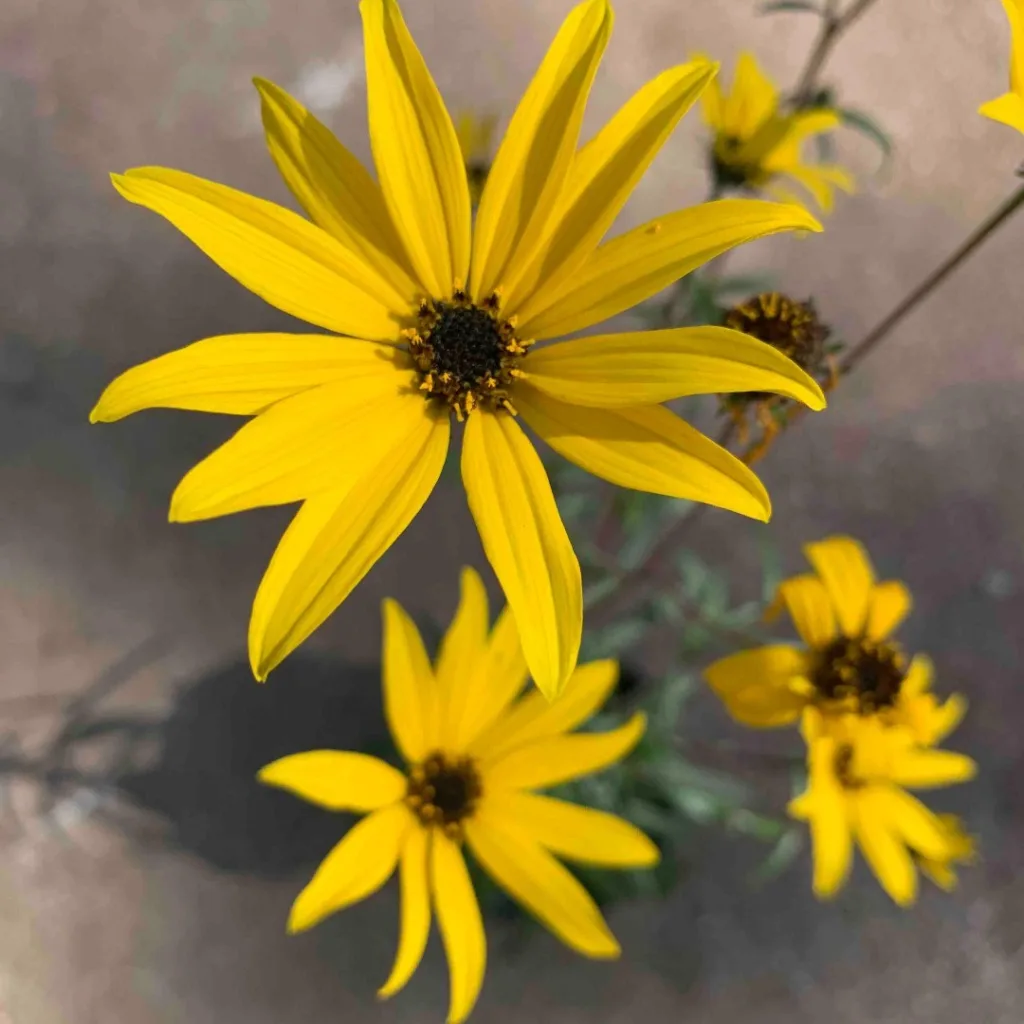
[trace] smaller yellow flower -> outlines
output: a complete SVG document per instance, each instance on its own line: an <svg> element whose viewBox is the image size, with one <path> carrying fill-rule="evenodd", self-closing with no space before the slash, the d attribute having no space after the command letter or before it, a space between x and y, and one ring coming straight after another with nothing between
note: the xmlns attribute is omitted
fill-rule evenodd
<svg viewBox="0 0 1024 1024"><path fill-rule="evenodd" d="M918 868L937 885L945 891L950 892L955 888L958 880L954 864L973 864L977 859L977 845L973 837L967 833L960 818L952 814L938 815L938 821L944 832L947 842L947 856L940 860L930 859L919 854L915 856Z"/></svg>
<svg viewBox="0 0 1024 1024"><path fill-rule="evenodd" d="M957 694L940 704L931 690L933 670L929 659L919 654L908 663L902 650L890 637L911 608L911 595L903 582L877 580L865 549L851 537L835 536L805 546L804 551L816 572L792 577L782 582L770 614L786 607L807 649L782 643L744 651L718 660L705 670L706 680L735 720L747 726L766 728L795 723L805 707L814 706L831 715L854 713L877 716L887 725L904 727L920 745L936 745L957 726L966 709L966 701Z"/></svg>
<svg viewBox="0 0 1024 1024"><path fill-rule="evenodd" d="M790 178L804 186L823 210L828 211L833 207L833 189L838 188L851 193L854 188L853 178L836 164L811 164L803 161L802 144L810 138L834 130L840 123L840 113L830 108L814 108L785 112L777 89L760 68L752 53L742 53L737 62L732 90L727 96L717 80L712 81L701 96L705 121L715 134L712 160L715 179L719 187L764 192L796 202L801 200L777 182L778 178Z"/></svg>
<svg viewBox="0 0 1024 1024"><path fill-rule="evenodd" d="M908 732L886 728L878 718L853 715L828 718L812 707L804 712L802 728L808 747L809 782L806 791L789 804L790 816L808 822L813 846L813 889L818 898L831 898L842 888L850 869L855 839L882 887L899 906L909 906L917 896L916 863L930 874L937 869L938 877L949 880L952 862L964 859L965 837L904 789L938 787L972 779L977 767L971 759L959 753L915 747Z"/></svg>
<svg viewBox="0 0 1024 1024"><path fill-rule="evenodd" d="M496 118L492 115L478 116L469 112L462 112L456 120L456 132L465 167L472 205L478 206L491 168L493 147L493 140Z"/></svg>
<svg viewBox="0 0 1024 1024"><path fill-rule="evenodd" d="M385 712L395 744L408 765L404 773L377 758L355 752L316 750L285 757L263 768L258 778L331 810L367 814L328 855L292 907L287 929L297 933L379 890L398 868L402 903L399 947L392 973L378 993L383 999L402 989L417 968L428 940L432 912L436 917L450 967L450 1023L464 1020L472 1009L485 976L486 946L480 911L463 855L463 842L492 879L571 948L591 958L616 958L621 950L591 896L556 857L607 868L650 867L659 860L658 848L641 830L613 815L532 792L604 769L626 755L641 738L646 724L642 713L610 732L568 735L602 706L615 687L619 668L613 660L597 661L577 667L563 696L552 704L536 689L520 697L529 676L515 621L507 606L490 632L486 592L477 573L467 567L462 574L460 603L432 668L416 626L395 601L384 601L383 682Z"/></svg>
<svg viewBox="0 0 1024 1024"><path fill-rule="evenodd" d="M980 114L1024 133L1024 0L1002 0L1009 21L1011 30L1010 91L997 98L982 105L979 109Z"/></svg>

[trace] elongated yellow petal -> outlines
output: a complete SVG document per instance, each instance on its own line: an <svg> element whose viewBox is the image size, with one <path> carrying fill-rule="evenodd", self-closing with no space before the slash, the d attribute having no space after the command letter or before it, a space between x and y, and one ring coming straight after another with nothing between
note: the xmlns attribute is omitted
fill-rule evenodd
<svg viewBox="0 0 1024 1024"><path fill-rule="evenodd" d="M604 959L615 958L620 954L620 948L594 901L574 876L538 844L527 831L506 818L484 812L467 822L467 838L474 855L481 865L510 896L521 904L567 945L588 957Z"/></svg>
<svg viewBox="0 0 1024 1024"><path fill-rule="evenodd" d="M581 863L607 867L630 868L652 867L661 859L658 847L638 828L618 816L565 801L535 794L511 792L498 794L487 800L486 813L497 821L514 823L517 829L554 854Z"/></svg>
<svg viewBox="0 0 1024 1024"><path fill-rule="evenodd" d="M405 439L426 429L423 398L409 386L412 374L396 372L393 366L383 362L376 377L327 385L282 401L241 428L234 436L191 470L178 485L171 499L170 521L183 522L205 519L263 506L286 504L354 485Z"/></svg>
<svg viewBox="0 0 1024 1024"><path fill-rule="evenodd" d="M760 68L754 55L749 52L742 52L737 59L732 88L725 100L723 108L723 130L728 134L739 139L745 139L754 133L761 124L775 112L778 106L778 95L775 86Z"/></svg>
<svg viewBox="0 0 1024 1024"><path fill-rule="evenodd" d="M853 804L855 829L857 840L872 870L887 893L900 906L908 906L914 902L917 892L917 874L909 853L887 816L884 802L880 805L878 801L878 791L872 787L859 794Z"/></svg>
<svg viewBox="0 0 1024 1024"><path fill-rule="evenodd" d="M607 732L548 737L498 756L493 762L485 760L485 792L493 790L546 788L605 768L626 756L640 740L646 727L646 716L638 711L624 726Z"/></svg>
<svg viewBox="0 0 1024 1024"><path fill-rule="evenodd" d="M331 331L376 340L393 340L411 310L396 303L394 289L384 286L379 274L319 227L283 207L184 172L158 167L139 167L111 177L115 187L126 200L146 207L166 218L226 272L270 304L294 316Z"/></svg>
<svg viewBox="0 0 1024 1024"><path fill-rule="evenodd" d="M914 796L895 786L879 786L873 788L872 801L877 813L884 817L890 828L905 844L923 856L937 860L946 859L950 854L949 842L939 817Z"/></svg>
<svg viewBox="0 0 1024 1024"><path fill-rule="evenodd" d="M449 438L449 416L430 411L424 402L425 420L414 436L407 437L381 463L346 491L324 493L306 501L282 538L257 592L249 628L249 654L255 676L261 680L329 616L402 532L422 506L441 473Z"/></svg>
<svg viewBox="0 0 1024 1024"><path fill-rule="evenodd" d="M433 80L394 0L362 0L370 137L381 188L394 224L399 225L408 255L420 281L432 298L450 297L456 280L465 283L469 269L470 245L470 201L466 174L455 129Z"/></svg>
<svg viewBox="0 0 1024 1024"><path fill-rule="evenodd" d="M562 696L552 702L536 691L527 694L473 741L469 748L469 753L495 760L507 752L546 737L567 733L590 718L605 702L615 687L619 671L618 663L610 659L581 664L572 675Z"/></svg>
<svg viewBox="0 0 1024 1024"><path fill-rule="evenodd" d="M796 722L807 703L811 687L808 678L813 663L807 653L789 645L779 644L739 652L716 661L704 670L705 679L724 704L730 715L742 724L758 728L772 728Z"/></svg>
<svg viewBox="0 0 1024 1024"><path fill-rule="evenodd" d="M606 0L585 0L569 13L515 111L488 176L475 222L470 287L473 297L485 298L523 265L549 228L572 164L587 96L598 65L611 32L612 12Z"/></svg>
<svg viewBox="0 0 1024 1024"><path fill-rule="evenodd" d="M810 192L821 209L827 213L831 211L834 205L833 189L837 187L851 194L854 190L853 179L839 168L831 166L816 166L793 163L778 168L777 173L785 174L797 181Z"/></svg>
<svg viewBox="0 0 1024 1024"><path fill-rule="evenodd" d="M893 755L888 777L895 784L911 788L933 788L968 781L976 776L977 766L973 760L965 755L945 750L926 750L908 749Z"/></svg>
<svg viewBox="0 0 1024 1024"><path fill-rule="evenodd" d="M866 627L866 634L869 638L877 640L885 639L895 630L909 613L912 607L912 597L908 588L900 581L884 581L873 586L869 596L869 606Z"/></svg>
<svg viewBox="0 0 1024 1024"><path fill-rule="evenodd" d="M355 825L328 855L292 905L287 930L292 934L307 930L331 914L365 898L380 889L392 874L398 861L404 838L415 825L412 815L404 804L397 803L376 811Z"/></svg>
<svg viewBox="0 0 1024 1024"><path fill-rule="evenodd" d="M421 761L436 748L438 740L438 688L422 639L414 622L395 600L388 598L383 601L383 644L382 657L385 712L392 736L400 753L409 762Z"/></svg>
<svg viewBox="0 0 1024 1024"><path fill-rule="evenodd" d="M716 74L701 93L700 97L702 114L705 123L716 135L722 126L723 106L724 102L723 89L720 75ZM694 62L714 63L717 68L717 62L712 62L710 57L703 53L692 53L689 59Z"/></svg>
<svg viewBox="0 0 1024 1024"><path fill-rule="evenodd" d="M632 406L665 402L683 396L729 392L768 391L784 395L817 410L825 407L825 398L818 383L778 349L746 334L725 327L701 326L594 336L556 343L533 352L524 365L525 377L532 385L561 400L581 405L601 407Z"/></svg>
<svg viewBox="0 0 1024 1024"><path fill-rule="evenodd" d="M821 231L820 223L800 206L772 203L760 200L728 199L707 203L648 222L600 246L559 289L544 296L544 304L529 299L518 311L520 337L543 339L565 334L596 324L639 303L729 249L767 235L790 230Z"/></svg>
<svg viewBox="0 0 1024 1024"><path fill-rule="evenodd" d="M757 476L736 457L662 406L654 405L629 408L600 409L566 404L524 384L516 389L516 406L536 433L562 456L593 474L617 485L667 496L705 502L766 522L771 515L770 498Z"/></svg>
<svg viewBox="0 0 1024 1024"><path fill-rule="evenodd" d="M257 775L260 782L287 790L308 801L335 811L369 812L400 800L406 792L406 778L401 772L377 758L361 753L331 750L312 750L284 757L262 768Z"/></svg>
<svg viewBox="0 0 1024 1024"><path fill-rule="evenodd" d="M805 555L826 587L837 617L841 634L848 636L859 636L866 626L875 580L874 571L866 551L861 544L852 538L843 536L834 536L804 546Z"/></svg>
<svg viewBox="0 0 1024 1024"><path fill-rule="evenodd" d="M983 116L1013 128L1020 132L1024 132L1024 96L1016 92L1009 92L980 106L978 112Z"/></svg>
<svg viewBox="0 0 1024 1024"><path fill-rule="evenodd" d="M461 851L442 831L435 830L430 861L431 886L437 918L449 966L451 997L447 1024L459 1024L469 1016L477 999L484 978L486 963L486 940L478 902Z"/></svg>
<svg viewBox="0 0 1024 1024"><path fill-rule="evenodd" d="M279 401L318 386L362 377L386 366L383 346L361 340L320 335L270 333L224 335L205 339L129 369L108 385L90 415L90 422L110 422L147 408L170 408L238 415L255 415Z"/></svg>
<svg viewBox="0 0 1024 1024"><path fill-rule="evenodd" d="M415 827L409 830L402 849L399 865L401 892L401 912L399 946L390 976L377 993L379 998L388 998L404 987L420 963L428 940L431 917L428 870L432 831Z"/></svg>
<svg viewBox="0 0 1024 1024"><path fill-rule="evenodd" d="M527 663L538 687L551 699L558 695L575 667L582 633L582 585L579 565L559 514L544 467L529 440L509 414L478 412L469 416L463 440L462 473L469 504L488 558L501 584L515 619Z"/></svg>
<svg viewBox="0 0 1024 1024"><path fill-rule="evenodd" d="M836 637L836 617L828 592L820 579L810 574L785 579L779 586L777 601L786 607L801 638L812 648L823 648Z"/></svg>
<svg viewBox="0 0 1024 1024"><path fill-rule="evenodd" d="M714 77L718 66L702 60L667 70L641 88L576 156L548 236L528 261L519 265L516 276L508 275L502 284L506 308L513 313L522 300L538 291L553 291L588 257L612 225L629 196L675 126Z"/></svg>
<svg viewBox="0 0 1024 1024"><path fill-rule="evenodd" d="M396 295L396 301L407 308L415 308L423 287L415 282L412 269L389 213L380 188L359 160L313 115L299 102L274 83L257 77L253 80L261 99L261 112L269 151L291 192L313 221L374 268Z"/></svg>

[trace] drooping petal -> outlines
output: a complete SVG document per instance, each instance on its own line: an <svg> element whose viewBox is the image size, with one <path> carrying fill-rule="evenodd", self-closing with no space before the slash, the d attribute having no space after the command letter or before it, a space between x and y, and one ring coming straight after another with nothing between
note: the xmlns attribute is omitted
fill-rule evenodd
<svg viewBox="0 0 1024 1024"><path fill-rule="evenodd" d="M527 300L517 312L520 319L517 331L520 337L542 339L567 334L597 323L630 308L729 249L767 235L790 230L821 231L820 223L800 206L745 199L728 199L706 203L648 222L600 246L557 290L544 296L543 306L538 299Z"/></svg>
<svg viewBox="0 0 1024 1024"><path fill-rule="evenodd" d="M360 9L363 19L370 137L381 188L393 221L400 228L408 255L420 281L432 298L449 298L456 281L466 282L469 269L470 245L470 201L466 174L455 129L435 84L394 0L361 0Z"/></svg>
<svg viewBox="0 0 1024 1024"><path fill-rule="evenodd" d="M635 868L651 867L659 861L659 849L642 831L618 816L558 799L530 793L509 792L497 794L487 800L487 814L503 822L511 822L520 831L552 853L576 862L606 867Z"/></svg>
<svg viewBox="0 0 1024 1024"><path fill-rule="evenodd" d="M826 400L817 382L781 351L747 334L724 327L700 326L593 336L558 343L534 350L524 364L524 377L535 387L564 402L597 407L633 406L660 403L684 396L734 392L767 391L783 395L817 410L824 408Z"/></svg>
<svg viewBox="0 0 1024 1024"><path fill-rule="evenodd" d="M810 684L807 678L813 667L811 656L794 646L778 644L736 653L718 660L704 670L705 679L724 704L730 715L742 724L759 728L772 728L796 722L807 703Z"/></svg>
<svg viewBox="0 0 1024 1024"><path fill-rule="evenodd" d="M872 792L872 801L878 813L884 816L891 829L908 846L923 856L940 860L948 857L950 852L948 841L939 817L914 796L896 786L875 786Z"/></svg>
<svg viewBox="0 0 1024 1024"><path fill-rule="evenodd" d="M440 831L435 829L430 860L430 876L435 910L449 966L451 995L448 1024L459 1024L468 1017L477 999L484 978L486 963L486 941L480 910L462 854L457 845Z"/></svg>
<svg viewBox="0 0 1024 1024"><path fill-rule="evenodd" d="M865 630L875 581L874 571L864 547L851 537L833 536L804 546L805 554L826 588L835 611L841 634L852 637L858 636Z"/></svg>
<svg viewBox="0 0 1024 1024"><path fill-rule="evenodd" d="M423 286L415 282L414 274L389 213L380 188L359 160L305 107L274 83L258 77L253 80L261 99L261 113L269 151L291 192L312 220L373 267L406 307L414 310Z"/></svg>
<svg viewBox="0 0 1024 1024"><path fill-rule="evenodd" d="M284 534L257 592L249 628L249 654L255 676L261 680L329 616L402 532L422 506L439 477L445 458L450 431L448 415L430 410L424 402L426 420L419 431L398 445L379 465L345 492L328 492L306 501Z"/></svg>
<svg viewBox="0 0 1024 1024"><path fill-rule="evenodd" d="M933 788L968 781L976 775L977 765L970 757L952 751L908 748L893 755L888 775L893 783L910 788Z"/></svg>
<svg viewBox="0 0 1024 1024"><path fill-rule="evenodd" d="M612 12L607 0L585 0L569 13L515 111L487 178L474 226L470 292L477 299L487 297L530 256L549 226L573 162L586 100L598 65L611 32Z"/></svg>
<svg viewBox="0 0 1024 1024"><path fill-rule="evenodd" d="M828 592L820 579L810 573L784 580L779 586L775 605L768 610L771 615L779 605L786 607L801 638L812 648L824 647L836 637L836 617Z"/></svg>
<svg viewBox="0 0 1024 1024"><path fill-rule="evenodd" d="M511 415L481 411L469 416L463 440L462 473L468 500L486 552L514 614L527 664L538 687L551 699L557 696L575 667L582 633L582 584L579 564L561 520L543 464L529 441Z"/></svg>
<svg viewBox="0 0 1024 1024"><path fill-rule="evenodd" d="M356 824L334 848L320 865L312 879L293 903L288 922L288 931L293 934L306 930L333 913L363 899L380 889L392 874L398 861L404 838L411 828L416 827L414 818L404 803L396 803L376 811Z"/></svg>
<svg viewBox="0 0 1024 1024"><path fill-rule="evenodd" d="M385 713L396 747L408 762L422 761L437 746L439 704L436 680L420 634L414 622L395 600L388 598L383 601L383 643L382 660Z"/></svg>
<svg viewBox="0 0 1024 1024"><path fill-rule="evenodd" d="M124 198L164 216L227 273L270 304L294 316L331 331L376 340L394 340L409 310L372 267L320 228L283 207L184 172L158 167L139 167L111 177L114 185Z"/></svg>
<svg viewBox="0 0 1024 1024"><path fill-rule="evenodd" d="M528 262L519 264L517 274L502 281L505 306L512 313L521 301L539 290L553 290L573 272L601 241L661 146L716 73L717 65L701 60L667 70L641 88L579 152L574 160L551 230Z"/></svg>
<svg viewBox="0 0 1024 1024"><path fill-rule="evenodd" d="M757 476L737 458L664 407L656 405L628 408L600 409L569 405L524 384L516 389L517 408L540 437L565 458L593 474L620 486L715 505L765 522L771 516L770 498Z"/></svg>
<svg viewBox="0 0 1024 1024"><path fill-rule="evenodd" d="M869 594L869 606L865 630L868 637L874 640L883 640L895 631L912 609L912 597L909 590L901 581L885 581L874 585Z"/></svg>
<svg viewBox="0 0 1024 1024"><path fill-rule="evenodd" d="M605 959L618 957L620 948L593 900L576 878L524 830L508 819L489 814L484 810L467 823L466 834L473 853L481 865L510 896L522 905L567 945L588 957Z"/></svg>
<svg viewBox="0 0 1024 1024"><path fill-rule="evenodd" d="M826 165L808 165L800 163L794 163L776 172L787 175L803 186L813 197L824 213L831 212L834 205L834 189L838 188L848 193L853 193L855 189L853 178L840 168Z"/></svg>
<svg viewBox="0 0 1024 1024"><path fill-rule="evenodd" d="M400 800L406 792L406 778L401 772L376 757L356 752L329 750L312 750L280 758L261 769L257 776L260 782L290 791L305 800L334 811L370 812Z"/></svg>
<svg viewBox="0 0 1024 1024"><path fill-rule="evenodd" d="M880 805L877 800L877 791L870 788L853 800L854 814L854 824L857 840L872 870L887 893L899 906L908 906L914 902L917 892L917 874L910 854L887 816L884 802Z"/></svg>
<svg viewBox="0 0 1024 1024"><path fill-rule="evenodd" d="M399 866L401 891L401 912L399 944L391 974L377 993L380 998L388 998L404 987L420 963L428 940L431 917L428 871L432 831L424 828L411 828L402 847Z"/></svg>
<svg viewBox="0 0 1024 1024"><path fill-rule="evenodd" d="M602 770L626 756L640 740L646 727L646 716L638 711L625 725L607 732L562 735L541 739L500 755L494 761L484 760L485 791L511 789L543 789L588 774Z"/></svg>

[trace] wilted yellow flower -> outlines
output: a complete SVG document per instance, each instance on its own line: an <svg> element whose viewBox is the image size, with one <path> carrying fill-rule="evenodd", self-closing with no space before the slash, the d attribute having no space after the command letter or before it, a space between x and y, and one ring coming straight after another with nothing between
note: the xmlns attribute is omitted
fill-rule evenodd
<svg viewBox="0 0 1024 1024"><path fill-rule="evenodd" d="M520 698L528 675L514 620L506 607L488 636L488 605L481 579L472 569L463 569L461 601L432 668L415 625L395 601L384 601L383 683L385 711L394 741L408 765L404 773L380 760L360 753L318 750L287 756L263 768L258 778L330 809L368 814L333 849L293 905L287 928L297 933L380 889L397 868L400 874L402 908L399 946L392 973L378 993L387 998L405 985L420 962L435 913L449 963L451 986L450 1022L461 1021L471 1012L485 974L486 946L481 914L461 849L464 840L482 869L568 946L591 958L615 958L621 950L595 903L571 873L553 856L607 868L650 867L658 861L658 849L639 829L613 815L531 792L598 771L626 756L643 734L645 722L641 713L617 730L568 735L600 708L614 688L618 669L615 661L597 661L577 667L566 695L551 704L536 690Z"/></svg>
<svg viewBox="0 0 1024 1024"><path fill-rule="evenodd" d="M790 578L780 583L774 611L786 607L806 647L778 643L723 657L705 670L705 678L734 719L745 725L763 728L792 724L809 705L828 715L860 714L877 716L885 725L905 727L918 744L934 745L955 728L965 713L966 702L956 694L940 704L931 690L933 669L929 659L919 654L909 662L891 635L911 608L911 596L904 583L893 581L876 582L874 570L863 547L851 537L835 536L805 546L804 551L816 572Z"/></svg>
<svg viewBox="0 0 1024 1024"><path fill-rule="evenodd" d="M989 118L1014 128L1024 134L1024 0L1002 0L1011 27L1010 82L1010 91L997 98L982 105L979 109L979 113Z"/></svg>
<svg viewBox="0 0 1024 1024"><path fill-rule="evenodd" d="M587 95L612 26L607 0L587 0L570 12L510 122L472 224L469 191L455 127L394 0L362 0L370 133L379 184L313 116L279 88L258 79L269 148L289 188L312 219L184 172L146 166L113 177L120 194L165 216L238 281L280 309L336 334L249 334L210 338L130 370L106 389L91 418L110 421L155 405L256 417L186 476L172 498L172 520L198 520L260 506L303 502L270 563L255 599L248 638L252 670L262 680L340 604L421 509L442 471L454 418L466 421L461 454L462 478L483 545L515 616L534 681L551 697L558 693L575 668L582 629L582 576L542 464L516 413L558 453L617 485L716 504L762 520L769 518L768 494L749 468L659 404L679 396L747 389L777 391L817 409L825 405L819 386L782 354L745 335L715 327L602 335L532 350L533 342L579 331L640 302L734 245L780 231L821 227L801 208L748 200L723 201L673 213L600 245L632 189L674 126L716 73L702 60L670 69L646 84L578 154L576 146Z"/></svg>
<svg viewBox="0 0 1024 1024"><path fill-rule="evenodd" d="M977 768L966 755L916 746L907 730L889 728L877 718L852 714L828 718L811 706L804 711L802 730L808 746L809 781L807 790L789 804L790 815L808 822L813 846L813 890L821 899L833 896L844 884L851 864L854 838L885 891L902 907L914 902L917 890L915 859L926 870L939 867L939 876L949 881L949 864L964 859L964 838L903 788L931 788L970 780Z"/></svg>
<svg viewBox="0 0 1024 1024"><path fill-rule="evenodd" d="M496 120L492 115L479 116L468 112L464 112L457 117L456 131L466 171L471 202L474 207L478 205L491 167L492 143Z"/></svg>
<svg viewBox="0 0 1024 1024"><path fill-rule="evenodd" d="M832 208L834 187L852 193L854 186L852 176L838 165L807 163L802 156L803 143L812 137L834 130L840 123L839 112L826 108L805 109L787 112L783 107L776 87L760 68L753 54L746 52L739 55L731 92L726 96L717 79L703 92L702 103L705 121L714 133L712 168L718 187L764 192L789 201L800 201L790 190L778 183L780 178L790 178L808 190L822 209L827 211Z"/></svg>

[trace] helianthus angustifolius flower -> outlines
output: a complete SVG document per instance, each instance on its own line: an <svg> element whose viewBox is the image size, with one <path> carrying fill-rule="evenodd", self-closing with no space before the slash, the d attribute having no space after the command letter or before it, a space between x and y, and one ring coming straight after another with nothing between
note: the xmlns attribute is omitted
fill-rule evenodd
<svg viewBox="0 0 1024 1024"><path fill-rule="evenodd" d="M144 408L161 406L255 417L183 479L171 500L171 520L198 520L264 505L303 503L279 544L256 595L249 631L250 660L261 680L341 603L419 511L439 478L454 419L463 420L461 475L484 548L517 621L532 678L550 697L558 693L576 664L583 622L580 570L543 467L518 418L565 458L618 485L715 504L763 520L769 516L768 494L750 469L659 404L677 396L748 389L780 392L817 409L825 405L820 387L785 356L740 333L714 327L601 335L533 349L532 344L590 326L627 309L737 244L779 231L821 228L802 208L751 200L723 201L673 213L600 244L630 192L671 130L712 78L716 67L702 60L668 70L645 85L582 149L576 147L587 94L612 26L607 0L587 0L569 13L508 126L472 223L466 174L454 126L394 0L362 0L370 134L378 181L297 101L269 82L257 81L270 153L309 221L281 207L177 170L143 166L112 177L121 195L166 217L226 271L269 303L334 334L245 334L209 338L129 370L106 389L91 417L108 422Z"/></svg>
<svg viewBox="0 0 1024 1024"><path fill-rule="evenodd" d="M385 712L396 745L407 764L405 772L365 754L320 749L285 757L263 768L258 778L329 809L367 814L329 854L293 905L287 928L297 933L380 889L397 868L401 886L400 940L392 973L378 993L387 998L403 987L419 965L435 915L449 964L451 991L449 1021L463 1021L475 1003L485 973L486 943L480 911L463 854L463 842L494 881L571 948L591 958L615 958L620 948L592 898L556 857L607 868L650 867L658 861L658 848L637 828L616 816L533 792L603 769L625 756L641 738L646 723L641 713L613 731L569 734L599 709L614 689L618 668L613 660L579 665L564 696L551 704L537 691L519 696L527 682L527 669L513 617L506 606L489 633L487 597L478 574L464 568L459 606L432 668L416 626L395 601L384 601L383 680Z"/></svg>
<svg viewBox="0 0 1024 1024"><path fill-rule="evenodd" d="M911 904L917 895L917 865L942 884L956 882L949 866L972 856L961 830L935 814L905 789L937 787L967 781L975 775L975 763L963 754L917 746L908 730L888 727L879 718L850 714L830 718L811 706L803 712L802 730L808 746L809 781L806 791L790 803L789 814L808 823L813 844L813 889L821 899L836 895L846 880L852 860L854 839L886 892L902 907Z"/></svg>
<svg viewBox="0 0 1024 1024"><path fill-rule="evenodd" d="M1024 0L1002 0L1009 21L1011 30L1010 81L1010 90L996 99L987 102L978 109L980 114L1024 133Z"/></svg>
<svg viewBox="0 0 1024 1024"><path fill-rule="evenodd" d="M802 157L803 144L812 137L835 130L841 120L837 111L827 108L816 108L785 111L776 87L760 68L753 54L745 52L737 60L732 89L727 95L716 79L701 95L705 121L714 133L712 169L719 187L770 193L790 201L794 196L778 179L789 178L804 186L823 210L828 211L833 207L833 189L853 192L854 182L848 172L838 165L808 163Z"/></svg>
<svg viewBox="0 0 1024 1024"><path fill-rule="evenodd" d="M934 745L951 732L963 717L967 702L957 694L940 703L931 691L933 669L929 659L919 654L908 663L901 647L890 638L911 608L911 593L901 581L878 581L865 549L851 537L835 536L805 546L804 551L815 572L789 578L780 584L775 606L787 609L805 645L774 644L737 653L718 660L705 670L706 680L735 720L748 726L764 728L793 724L807 706L815 706L827 715L861 714L877 716L887 725L905 727L921 745Z"/></svg>

